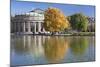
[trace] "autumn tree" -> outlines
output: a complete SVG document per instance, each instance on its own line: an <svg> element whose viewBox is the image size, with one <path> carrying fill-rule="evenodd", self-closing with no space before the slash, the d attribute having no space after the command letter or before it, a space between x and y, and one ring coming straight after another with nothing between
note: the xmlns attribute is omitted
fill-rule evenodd
<svg viewBox="0 0 100 67"><path fill-rule="evenodd" d="M64 15L59 9L55 8L48 8L44 13L44 17L45 17L43 25L46 31L55 32L63 31L64 29L68 28L70 24L69 23L65 16Z"/></svg>
<svg viewBox="0 0 100 67"><path fill-rule="evenodd" d="M79 14L75 14L69 17L71 18L69 19L71 23L72 28L79 31L87 31L88 22L87 17L82 14L83 13L77 13Z"/></svg>

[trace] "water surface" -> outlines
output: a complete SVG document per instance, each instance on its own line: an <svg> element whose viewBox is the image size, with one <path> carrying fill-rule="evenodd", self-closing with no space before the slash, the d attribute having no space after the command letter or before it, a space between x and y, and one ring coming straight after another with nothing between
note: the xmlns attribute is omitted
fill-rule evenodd
<svg viewBox="0 0 100 67"><path fill-rule="evenodd" d="M95 59L95 43L94 41L95 37L93 36L64 36L66 37L62 36L36 36L28 35L22 36L17 35L15 36L11 36L11 65L15 66L26 65L46 64L51 63L49 64L54 63L64 63L81 62L94 61Z"/></svg>

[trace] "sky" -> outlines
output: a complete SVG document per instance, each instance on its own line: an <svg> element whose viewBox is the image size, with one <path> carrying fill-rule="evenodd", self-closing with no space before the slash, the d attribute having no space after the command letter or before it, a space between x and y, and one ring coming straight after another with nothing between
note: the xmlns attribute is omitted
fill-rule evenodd
<svg viewBox="0 0 100 67"><path fill-rule="evenodd" d="M95 17L95 6L91 5L93 6L89 5L81 5L69 4L65 4L51 3L46 3L40 2L42 3L36 2L31 2L23 1L19 1L11 0L11 15L22 14L26 13L33 10L37 8L39 8L43 10L47 9L48 7L52 7L60 9L64 14L64 15L68 16L72 15L76 13L82 13L87 16L91 17Z"/></svg>

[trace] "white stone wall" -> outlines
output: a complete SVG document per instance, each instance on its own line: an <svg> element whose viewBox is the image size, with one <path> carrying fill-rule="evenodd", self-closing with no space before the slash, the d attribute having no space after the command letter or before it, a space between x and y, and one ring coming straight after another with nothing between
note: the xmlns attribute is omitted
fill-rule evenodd
<svg viewBox="0 0 100 67"><path fill-rule="evenodd" d="M36 33L43 32L41 30L43 21L44 19L44 15L42 12L41 14L37 12L33 11L34 12L30 12L22 15L16 15L12 21L11 22L11 29L13 29L13 33L26 34L32 34L33 32ZM35 28L34 29L34 30L31 29ZM38 28L37 30L35 29ZM36 24L37 24L37 25L36 26Z"/></svg>

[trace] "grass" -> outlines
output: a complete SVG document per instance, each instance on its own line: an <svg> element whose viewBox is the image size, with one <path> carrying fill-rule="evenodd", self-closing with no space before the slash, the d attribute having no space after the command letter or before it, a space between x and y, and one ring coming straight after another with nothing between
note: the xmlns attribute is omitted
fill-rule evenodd
<svg viewBox="0 0 100 67"><path fill-rule="evenodd" d="M95 36L95 32L76 32L71 34L74 36Z"/></svg>

